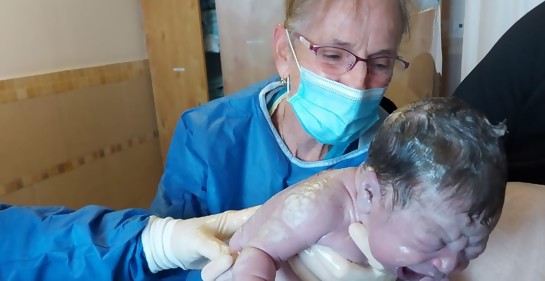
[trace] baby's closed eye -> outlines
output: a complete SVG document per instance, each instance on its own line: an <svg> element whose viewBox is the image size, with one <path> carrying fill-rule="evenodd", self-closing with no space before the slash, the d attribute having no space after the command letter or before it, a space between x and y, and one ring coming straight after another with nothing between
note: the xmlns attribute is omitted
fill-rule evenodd
<svg viewBox="0 0 545 281"><path fill-rule="evenodd" d="M476 245L474 246L470 246L465 249L465 253L467 258L471 260L476 258L481 254L483 253L485 249L484 245Z"/></svg>

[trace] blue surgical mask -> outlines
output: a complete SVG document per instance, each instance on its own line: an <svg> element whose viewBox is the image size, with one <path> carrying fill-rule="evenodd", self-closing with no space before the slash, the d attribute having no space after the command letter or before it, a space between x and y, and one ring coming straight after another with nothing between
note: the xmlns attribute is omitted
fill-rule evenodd
<svg viewBox="0 0 545 281"><path fill-rule="evenodd" d="M288 101L292 106L295 113L305 131L319 142L324 144L335 145L352 142L358 138L379 120L378 109L381 100L385 92L385 88L377 88L364 90L356 89L318 75L300 66L290 39L289 44L300 72L300 80L298 90ZM289 91L289 80L288 82L288 93Z"/></svg>

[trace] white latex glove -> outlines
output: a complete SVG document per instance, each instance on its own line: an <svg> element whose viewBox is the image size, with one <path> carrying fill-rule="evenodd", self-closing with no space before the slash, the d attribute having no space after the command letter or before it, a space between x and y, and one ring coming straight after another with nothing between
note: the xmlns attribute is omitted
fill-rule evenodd
<svg viewBox="0 0 545 281"><path fill-rule="evenodd" d="M290 265L295 273L304 281L347 281L351 280L372 281L391 281L396 280L396 276L383 272L383 267L372 255L369 248L368 237L368 232L362 224L355 223L349 226L349 234L359 248L368 259L370 267L365 267L351 262L330 248L319 245L315 245L297 255L289 260Z"/></svg>
<svg viewBox="0 0 545 281"><path fill-rule="evenodd" d="M150 217L147 225L142 234L143 248L150 271L154 273L162 270L175 268L190 269L203 269L202 276L204 280L213 280L230 268L233 263L233 258L230 254L229 249L224 241L230 238L233 234L237 230L252 216L259 206L238 211L227 211L219 214L184 220L179 219Z"/></svg>

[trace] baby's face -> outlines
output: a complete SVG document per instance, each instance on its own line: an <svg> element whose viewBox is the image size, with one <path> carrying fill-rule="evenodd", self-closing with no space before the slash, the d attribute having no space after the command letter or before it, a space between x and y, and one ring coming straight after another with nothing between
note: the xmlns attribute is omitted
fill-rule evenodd
<svg viewBox="0 0 545 281"><path fill-rule="evenodd" d="M465 269L471 260L479 256L484 251L490 234L497 220L491 226L485 226L479 221L471 222L468 216L443 200L435 203L429 201L439 201L439 197L431 200L421 200L426 203L412 202L403 210L397 210L390 213L386 210L383 202L374 205L368 224L370 249L374 257L390 272L397 275L401 280L418 281L444 280L449 273Z"/></svg>

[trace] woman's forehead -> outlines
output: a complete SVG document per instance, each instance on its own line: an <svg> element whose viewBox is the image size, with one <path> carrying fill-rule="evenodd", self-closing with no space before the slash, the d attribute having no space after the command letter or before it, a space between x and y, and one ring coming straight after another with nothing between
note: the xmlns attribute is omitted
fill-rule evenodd
<svg viewBox="0 0 545 281"><path fill-rule="evenodd" d="M382 36L394 37L400 36L402 22L401 21L399 7L395 0L363 0L359 1L322 1L314 6L301 31L311 39L320 40L320 44L329 43L324 41L337 41L351 43L357 43L362 40L375 34L379 34Z"/></svg>

